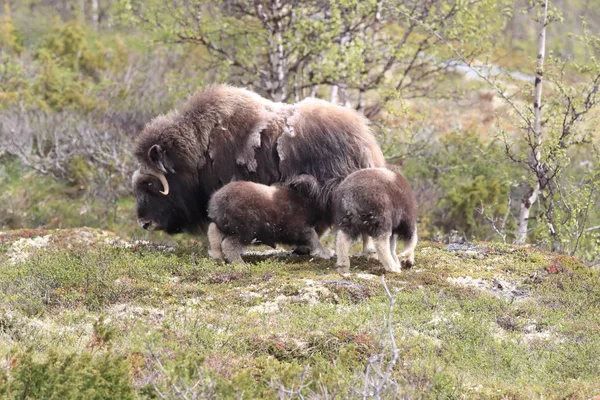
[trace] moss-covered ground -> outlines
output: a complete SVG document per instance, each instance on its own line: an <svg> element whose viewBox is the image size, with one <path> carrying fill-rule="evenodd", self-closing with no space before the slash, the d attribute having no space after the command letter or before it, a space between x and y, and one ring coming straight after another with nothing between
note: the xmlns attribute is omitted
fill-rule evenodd
<svg viewBox="0 0 600 400"><path fill-rule="evenodd" d="M383 278L395 299L388 325L389 300L382 282L383 270L375 259L354 258L352 272L343 276L335 272L334 262L281 253L270 255L253 254L246 256L246 267L212 263L200 241L173 246L151 242L126 242L111 233L91 229L25 230L0 233L0 398L148 398L361 398L378 390L383 398L557 398L588 399L600 395L600 281L598 273L588 270L575 259L524 247L483 243L448 245L423 241L416 250L416 267L396 275L388 274Z"/></svg>

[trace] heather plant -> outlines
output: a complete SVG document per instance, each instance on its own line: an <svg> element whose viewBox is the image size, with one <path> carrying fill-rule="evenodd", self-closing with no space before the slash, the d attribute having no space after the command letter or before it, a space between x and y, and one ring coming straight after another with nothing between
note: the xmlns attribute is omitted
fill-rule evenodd
<svg viewBox="0 0 600 400"><path fill-rule="evenodd" d="M593 397L598 391L600 340L596 332L600 317L598 274L573 257L510 244L487 243L451 245L422 241L416 252L416 268L385 277L385 287L381 282L382 266L371 260L356 256L353 271L342 278L335 270L335 261L313 260L307 256L246 254L246 267L214 263L206 256L206 248L198 244L171 246L149 241L124 241L109 233L92 229L20 230L0 234L0 377L0 394L12 398L48 398L269 398L400 398L491 397L509 394L514 397Z"/></svg>
<svg viewBox="0 0 600 400"><path fill-rule="evenodd" d="M34 356L32 351L19 351L12 355L14 364L11 370L11 378L0 375L0 394L7 399L96 399L135 399L134 392L128 377L128 367L127 362L110 353L95 356L89 353L75 354L62 354L50 351L45 360L37 360Z"/></svg>
<svg viewBox="0 0 600 400"><path fill-rule="evenodd" d="M12 20L10 7L9 4L4 4L4 14L0 18L0 49L4 51L15 53L20 53L23 49L20 38L19 37L19 33L15 27Z"/></svg>

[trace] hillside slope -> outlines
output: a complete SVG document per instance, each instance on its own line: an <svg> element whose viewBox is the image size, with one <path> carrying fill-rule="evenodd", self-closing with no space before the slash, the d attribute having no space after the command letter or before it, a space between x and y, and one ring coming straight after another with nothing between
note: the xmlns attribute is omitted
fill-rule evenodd
<svg viewBox="0 0 600 400"><path fill-rule="evenodd" d="M511 245L421 243L417 249L415 269L384 277L392 297L387 296L381 277L383 270L375 260L353 258L352 274L341 276L334 271L334 261L323 261L281 253L247 255L248 267L213 264L200 244L173 247L151 242L124 242L112 233L85 228L69 230L25 230L0 233L0 398L232 398L359 398L379 392L382 398L457 398L589 398L600 395L600 276L572 258Z"/></svg>

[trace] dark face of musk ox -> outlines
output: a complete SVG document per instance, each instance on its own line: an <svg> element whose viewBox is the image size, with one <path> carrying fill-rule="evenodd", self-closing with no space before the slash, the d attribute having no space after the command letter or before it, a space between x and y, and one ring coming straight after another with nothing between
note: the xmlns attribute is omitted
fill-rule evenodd
<svg viewBox="0 0 600 400"><path fill-rule="evenodd" d="M189 229L201 216L200 210L193 206L198 198L196 193L187 186L169 164L165 154L157 144L150 149L150 158L156 163L152 168L142 167L135 172L132 180L133 192L136 200L138 224L144 229L152 231L157 230L163 230L170 234L180 233Z"/></svg>

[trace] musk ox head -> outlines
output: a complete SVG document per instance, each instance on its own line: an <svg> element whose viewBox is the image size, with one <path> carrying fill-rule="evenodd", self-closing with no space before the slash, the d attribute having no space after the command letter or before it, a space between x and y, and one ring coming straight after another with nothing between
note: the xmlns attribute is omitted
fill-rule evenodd
<svg viewBox="0 0 600 400"><path fill-rule="evenodd" d="M186 229L194 218L194 207L189 206L194 204L193 196L194 190L175 172L174 165L166 151L160 145L154 144L148 152L148 158L152 164L143 166L134 173L132 180L133 191L136 199L138 223L145 230L163 230L170 234L179 233Z"/></svg>
<svg viewBox="0 0 600 400"><path fill-rule="evenodd" d="M222 186L234 180L252 181L268 185L281 181L287 181L301 174L311 175L325 188L329 182L337 182L357 169L384 165L383 155L363 116L353 110L313 99L308 99L294 105L274 103L246 90L218 84L194 94L182 109L157 118L150 122L136 139L135 156L141 167L133 176L133 191L136 198L138 221L142 228L176 233L184 231L195 232L206 229L208 225L207 205L211 195ZM331 191L323 190L318 195Z"/></svg>

